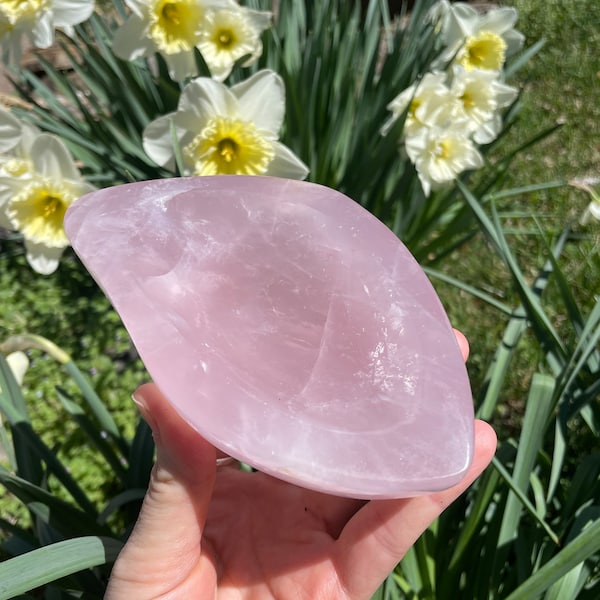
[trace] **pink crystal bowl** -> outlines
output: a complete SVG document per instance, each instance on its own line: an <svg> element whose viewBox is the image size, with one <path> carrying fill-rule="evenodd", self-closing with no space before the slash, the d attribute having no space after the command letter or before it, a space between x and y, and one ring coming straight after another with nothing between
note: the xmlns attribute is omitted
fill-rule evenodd
<svg viewBox="0 0 600 600"><path fill-rule="evenodd" d="M422 269L394 234L361 206L340 193L315 184L266 177L218 176L169 179L129 184L95 191L74 203L65 217L65 228L75 250L121 316L151 376L181 415L206 439L230 455L280 479L331 494L365 499L412 496L444 489L461 480L470 464L473 446L473 410L467 374L456 339L440 302Z"/></svg>

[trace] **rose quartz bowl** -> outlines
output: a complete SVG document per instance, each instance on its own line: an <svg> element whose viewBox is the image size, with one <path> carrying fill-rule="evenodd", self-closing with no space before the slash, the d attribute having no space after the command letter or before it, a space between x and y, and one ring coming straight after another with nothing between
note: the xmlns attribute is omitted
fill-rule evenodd
<svg viewBox="0 0 600 600"><path fill-rule="evenodd" d="M181 415L205 438L228 454L270 475L314 490L356 498L394 498L429 493L452 486L463 477L471 461L473 446L473 412L469 381L457 342L439 299L418 263L389 229L359 205L338 192L313 184L267 177L219 176L169 179L129 184L92 192L74 203L65 217L65 228L75 251L112 302L128 330L152 378Z"/></svg>

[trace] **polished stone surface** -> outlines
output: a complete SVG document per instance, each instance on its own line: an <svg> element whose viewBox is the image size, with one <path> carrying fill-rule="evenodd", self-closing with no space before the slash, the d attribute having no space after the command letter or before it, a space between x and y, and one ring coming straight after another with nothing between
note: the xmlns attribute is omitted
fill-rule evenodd
<svg viewBox="0 0 600 600"><path fill-rule="evenodd" d="M180 413L208 440L229 454L269 474L319 491L358 498L386 498L416 495L446 488L460 480L470 464L473 446L473 410L467 374L453 331L432 286L410 253L385 226L352 200L333 190L309 183L264 177L220 176L142 182L96 191L77 201L69 210L64 224L75 250L120 314L151 376Z"/></svg>

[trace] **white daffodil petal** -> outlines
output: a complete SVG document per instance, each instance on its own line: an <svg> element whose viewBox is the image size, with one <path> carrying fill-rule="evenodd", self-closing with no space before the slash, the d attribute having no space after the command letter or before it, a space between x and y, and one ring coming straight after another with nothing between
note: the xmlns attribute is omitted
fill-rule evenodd
<svg viewBox="0 0 600 600"><path fill-rule="evenodd" d="M589 209L590 213L596 220L600 221L600 202L596 201L592 201L589 205Z"/></svg>
<svg viewBox="0 0 600 600"><path fill-rule="evenodd" d="M245 9L245 13L247 17L252 23L255 29L259 31L263 31L271 26L272 22L272 13L268 11L261 11L250 9Z"/></svg>
<svg viewBox="0 0 600 600"><path fill-rule="evenodd" d="M450 10L451 6L449 0L438 0L430 9L427 14L427 21L432 23L437 34L439 33L442 27L444 19L446 18Z"/></svg>
<svg viewBox="0 0 600 600"><path fill-rule="evenodd" d="M454 98L450 95L448 89L442 94L431 94L422 98L418 107L412 111L412 116L414 123L406 123L405 130L411 130L413 126L421 127L444 126L454 118L457 113L457 104Z"/></svg>
<svg viewBox="0 0 600 600"><path fill-rule="evenodd" d="M54 42L54 29L53 14L50 12L45 12L39 18L31 32L30 37L34 45L38 48L49 48Z"/></svg>
<svg viewBox="0 0 600 600"><path fill-rule="evenodd" d="M493 85L497 103L498 107L504 107L508 106L514 102L517 97L519 93L518 89L514 87L503 84L499 81L495 81Z"/></svg>
<svg viewBox="0 0 600 600"><path fill-rule="evenodd" d="M174 54L165 55L164 57L168 67L170 77L175 81L182 81L187 78L197 74L197 70L194 52L193 50L191 51L184 51Z"/></svg>
<svg viewBox="0 0 600 600"><path fill-rule="evenodd" d="M8 230L12 230L12 225L11 221L8 217L3 209L3 208L2 204L0 199L0 227L2 227Z"/></svg>
<svg viewBox="0 0 600 600"><path fill-rule="evenodd" d="M0 227L7 229L13 229L12 223L6 211L8 203L14 194L20 183L19 181L11 177L0 177Z"/></svg>
<svg viewBox="0 0 600 600"><path fill-rule="evenodd" d="M0 110L0 175L12 178L28 177L33 170L33 164L30 157L30 151L34 141L40 135L40 131L34 126L21 121L7 111Z"/></svg>
<svg viewBox="0 0 600 600"><path fill-rule="evenodd" d="M3 203L8 201L15 192L17 190L23 185L23 181L17 178L10 176L0 176L0 208L3 204Z"/></svg>
<svg viewBox="0 0 600 600"><path fill-rule="evenodd" d="M125 3L132 13L141 18L147 13L148 7L148 0L125 0Z"/></svg>
<svg viewBox="0 0 600 600"><path fill-rule="evenodd" d="M18 149L19 153L28 156L30 152L32 145L36 138L40 136L42 132L35 126L28 123L22 123L22 134Z"/></svg>
<svg viewBox="0 0 600 600"><path fill-rule="evenodd" d="M211 9L216 10L223 9L233 10L241 8L238 0L204 0L204 5L207 10Z"/></svg>
<svg viewBox="0 0 600 600"><path fill-rule="evenodd" d="M286 146L278 142L273 142L273 148L275 151L275 156L269 166L266 175L274 176L284 178L302 180L306 178L309 173L308 167Z"/></svg>
<svg viewBox="0 0 600 600"><path fill-rule="evenodd" d="M247 60L243 62L242 67L248 67L260 57L262 53L263 47L261 40L257 40L252 53Z"/></svg>
<svg viewBox="0 0 600 600"><path fill-rule="evenodd" d="M54 177L58 179L68 179L77 180L80 178L80 174L67 148L59 138L50 134L42 134L35 139L31 148L31 158L36 172L47 177Z"/></svg>
<svg viewBox="0 0 600 600"><path fill-rule="evenodd" d="M18 144L21 139L23 130L22 123L8 111L0 109L0 152L4 153L10 151Z"/></svg>
<svg viewBox="0 0 600 600"><path fill-rule="evenodd" d="M276 135L282 125L285 113L285 87L282 79L278 74L270 70L261 70L249 78L232 87L231 90L238 99L240 115L254 123L257 128L269 131Z"/></svg>
<svg viewBox="0 0 600 600"><path fill-rule="evenodd" d="M507 45L506 53L508 57L518 52L523 46L525 41L525 36L520 32L516 30L512 29L503 33L502 36L505 41Z"/></svg>
<svg viewBox="0 0 600 600"><path fill-rule="evenodd" d="M94 186L86 181L79 174L79 178L76 180L63 180L63 183L68 192L72 196L74 201L84 195L96 190L95 186Z"/></svg>
<svg viewBox="0 0 600 600"><path fill-rule="evenodd" d="M94 9L94 0L53 0L52 7L53 7L54 23L56 27L67 27L81 23L90 17Z"/></svg>
<svg viewBox="0 0 600 600"><path fill-rule="evenodd" d="M522 46L524 42L525 36L513 28L518 18L518 11L511 7L502 7L491 10L482 16L478 27L479 31L491 31L501 36L506 44L506 54L509 56L518 51Z"/></svg>
<svg viewBox="0 0 600 600"><path fill-rule="evenodd" d="M486 30L501 34L514 27L518 18L518 11L511 7L503 7L499 8L493 9L480 17L479 30Z"/></svg>
<svg viewBox="0 0 600 600"><path fill-rule="evenodd" d="M22 385L25 374L29 366L29 360L26 354L21 351L16 351L6 355L6 360L13 375L18 384Z"/></svg>
<svg viewBox="0 0 600 600"><path fill-rule="evenodd" d="M158 165L171 170L175 170L175 156L172 137L172 128L174 125L174 118L175 112L159 118L152 122L144 129L143 136L143 148L147 155ZM177 135L178 140L184 132L180 130Z"/></svg>
<svg viewBox="0 0 600 600"><path fill-rule="evenodd" d="M48 275L57 270L60 258L64 252L64 248L49 247L39 243L33 243L25 238L26 259L34 271L43 275Z"/></svg>
<svg viewBox="0 0 600 600"><path fill-rule="evenodd" d="M22 53L22 35L20 31L14 31L7 30L0 38L0 50L4 60L8 63L16 65L20 64Z"/></svg>
<svg viewBox="0 0 600 600"><path fill-rule="evenodd" d="M225 81L231 72L233 64L218 63L214 62L210 64L206 61L209 67L212 79L218 82L222 82ZM200 47L202 53L204 57L206 53L202 51L202 47Z"/></svg>
<svg viewBox="0 0 600 600"><path fill-rule="evenodd" d="M494 88L494 83L496 79L496 72L479 69L467 70L458 64L453 67L453 76L451 92L461 107L465 117L477 123L483 123L492 117L497 107L496 95Z"/></svg>
<svg viewBox="0 0 600 600"><path fill-rule="evenodd" d="M427 197L430 195L432 188L432 182L430 178L423 172L417 171L417 174L421 184L425 197Z"/></svg>
<svg viewBox="0 0 600 600"><path fill-rule="evenodd" d="M134 60L151 54L153 50L153 45L150 40L146 37L145 28L145 22L137 15L135 14L130 16L124 24L120 28L115 31L112 44L112 49L115 55L124 60Z"/></svg>
<svg viewBox="0 0 600 600"><path fill-rule="evenodd" d="M412 98L414 97L416 89L416 84L413 84L395 97L392 101L389 102L386 108L393 113L396 117L403 113L408 106Z"/></svg>
<svg viewBox="0 0 600 600"><path fill-rule="evenodd" d="M449 10L445 17L442 29L442 38L445 44L449 46L453 46L458 42L462 41L466 35L470 35L475 30L480 18L479 13L470 5L458 2L450 5Z"/></svg>
<svg viewBox="0 0 600 600"><path fill-rule="evenodd" d="M502 120L500 115L494 115L490 120L480 124L473 135L473 140L478 144L482 145L490 143L496 139L502 128Z"/></svg>
<svg viewBox="0 0 600 600"><path fill-rule="evenodd" d="M239 112L237 99L230 89L218 82L210 78L201 77L193 80L185 87L180 97L177 113L193 115L195 128L202 128L209 119L217 115L238 116ZM246 119L248 115L243 115Z"/></svg>

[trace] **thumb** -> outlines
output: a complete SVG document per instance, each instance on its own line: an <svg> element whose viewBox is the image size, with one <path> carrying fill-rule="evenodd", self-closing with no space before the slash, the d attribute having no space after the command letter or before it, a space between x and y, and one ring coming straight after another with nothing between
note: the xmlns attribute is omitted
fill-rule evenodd
<svg viewBox="0 0 600 600"><path fill-rule="evenodd" d="M152 430L156 446L156 463L153 469L148 490L137 522L113 569L105 598L113 600L120 598L151 598L190 584L190 579L210 577L214 570L202 562L208 560L201 552L202 533L216 476L216 450L184 421L154 384L146 384L137 389L133 397L142 415Z"/></svg>

